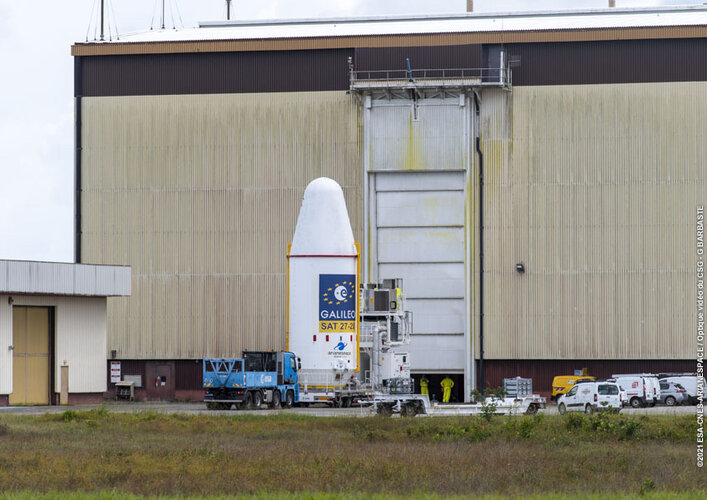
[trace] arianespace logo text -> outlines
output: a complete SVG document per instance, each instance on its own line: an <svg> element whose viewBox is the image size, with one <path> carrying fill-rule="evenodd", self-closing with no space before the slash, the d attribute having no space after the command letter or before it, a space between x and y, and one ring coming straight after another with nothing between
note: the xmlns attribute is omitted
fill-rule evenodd
<svg viewBox="0 0 707 500"><path fill-rule="evenodd" d="M319 276L319 332L328 333L355 332L356 301L355 288L355 275L323 274Z"/></svg>

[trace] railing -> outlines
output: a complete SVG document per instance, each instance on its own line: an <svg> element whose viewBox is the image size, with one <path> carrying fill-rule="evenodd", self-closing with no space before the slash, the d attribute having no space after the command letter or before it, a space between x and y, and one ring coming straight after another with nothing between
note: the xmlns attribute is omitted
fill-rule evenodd
<svg viewBox="0 0 707 500"><path fill-rule="evenodd" d="M362 321L359 334L360 343L364 346L368 346L372 344L374 335L373 333L375 328L382 326L388 330L385 334L385 340L384 344L389 347L404 345L409 343L413 328L412 320L412 312L406 310L404 313L392 312L393 313L376 312L366 313L362 314ZM390 324L397 319L398 327L398 337L396 341L389 338ZM367 316L372 316L379 319L382 316L386 316L386 320L365 321Z"/></svg>
<svg viewBox="0 0 707 500"><path fill-rule="evenodd" d="M432 81L438 83L442 81L451 84L466 80L472 80L481 85L492 86L509 86L511 82L511 68L490 68L417 69L409 70L404 69L394 70L350 70L350 84L352 89L358 86L371 86L371 84L395 84L406 83L410 85L421 84Z"/></svg>

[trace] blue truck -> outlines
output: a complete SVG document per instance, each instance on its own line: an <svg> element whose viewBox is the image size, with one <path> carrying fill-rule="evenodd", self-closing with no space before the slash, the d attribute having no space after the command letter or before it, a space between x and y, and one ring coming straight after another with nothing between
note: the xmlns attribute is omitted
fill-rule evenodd
<svg viewBox="0 0 707 500"><path fill-rule="evenodd" d="M299 386L298 379L299 361L293 353L282 351L244 351L241 358L207 358L203 360L203 377L204 399L209 410L229 410L234 404L237 409L260 409L264 403L273 408L289 408L299 402Z"/></svg>

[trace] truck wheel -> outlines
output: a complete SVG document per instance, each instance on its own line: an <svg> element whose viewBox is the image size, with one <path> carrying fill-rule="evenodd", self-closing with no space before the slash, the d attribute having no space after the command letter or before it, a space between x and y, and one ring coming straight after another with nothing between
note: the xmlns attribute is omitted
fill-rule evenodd
<svg viewBox="0 0 707 500"><path fill-rule="evenodd" d="M630 404L632 408L640 408L642 405L640 398L636 397L634 397L630 400Z"/></svg>
<svg viewBox="0 0 707 500"><path fill-rule="evenodd" d="M416 409L414 403L410 403L403 405L401 408L401 416L404 417L415 417L416 415Z"/></svg>
<svg viewBox="0 0 707 500"><path fill-rule="evenodd" d="M381 416L388 417L392 415L393 411L391 406L383 404L379 404L377 408L377 414Z"/></svg>
<svg viewBox="0 0 707 500"><path fill-rule="evenodd" d="M672 396L667 396L665 399L665 404L668 406L675 406L676 404L676 399Z"/></svg>
<svg viewBox="0 0 707 500"><path fill-rule="evenodd" d="M526 411L526 414L531 415L533 415L537 413L538 409L536 404L535 403L531 403L528 407Z"/></svg>
<svg viewBox="0 0 707 500"><path fill-rule="evenodd" d="M262 392L260 391L255 391L254 394L253 401L253 405L256 410L261 409L262 401L263 401Z"/></svg>
<svg viewBox="0 0 707 500"><path fill-rule="evenodd" d="M288 390L286 394L285 405L288 409L292 408L294 404L294 393L292 390Z"/></svg>
<svg viewBox="0 0 707 500"><path fill-rule="evenodd" d="M273 392L273 399L271 405L272 409L279 409L281 406L281 395L280 391L277 390Z"/></svg>
<svg viewBox="0 0 707 500"><path fill-rule="evenodd" d="M592 406L589 404L588 403L585 407L585 414L591 415L594 411Z"/></svg>
<svg viewBox="0 0 707 500"><path fill-rule="evenodd" d="M563 415L567 412L566 407L564 403L560 403L558 407L558 410L560 415Z"/></svg>
<svg viewBox="0 0 707 500"><path fill-rule="evenodd" d="M352 398L347 397L342 400L342 406L345 408L350 408L352 403Z"/></svg>
<svg viewBox="0 0 707 500"><path fill-rule="evenodd" d="M244 396L244 400L242 406L243 409L247 410L251 410L253 407L253 397L251 392L246 392Z"/></svg>

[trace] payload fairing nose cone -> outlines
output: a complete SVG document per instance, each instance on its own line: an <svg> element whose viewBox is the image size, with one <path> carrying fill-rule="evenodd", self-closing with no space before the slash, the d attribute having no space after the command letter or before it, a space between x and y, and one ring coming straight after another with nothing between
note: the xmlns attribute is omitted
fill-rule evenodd
<svg viewBox="0 0 707 500"><path fill-rule="evenodd" d="M344 373L358 371L358 251L354 239L342 189L334 180L324 177L313 180L306 188L288 258L288 349L301 358L300 380L306 385L327 386L333 384L332 371L338 372L340 378Z"/></svg>
<svg viewBox="0 0 707 500"><path fill-rule="evenodd" d="M342 189L336 181L322 176L310 182L305 191L289 255L348 255L357 254L349 218Z"/></svg>

